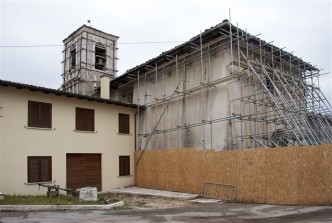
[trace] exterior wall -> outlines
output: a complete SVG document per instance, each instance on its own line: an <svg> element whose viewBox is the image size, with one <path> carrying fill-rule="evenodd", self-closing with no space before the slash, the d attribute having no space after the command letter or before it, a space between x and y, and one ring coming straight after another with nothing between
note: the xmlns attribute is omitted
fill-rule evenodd
<svg viewBox="0 0 332 223"><path fill-rule="evenodd" d="M275 147L284 147L290 145L315 145L321 143L330 143L330 123L320 120L321 115L317 108L316 104L326 104L319 102L324 96L318 96L319 92L311 90L314 80L310 78L317 69L286 52L242 31L234 26L230 27L229 21L223 21L227 25L222 28L218 25L180 45L127 71L123 76L112 81L111 98L115 100L127 101L126 95L133 95L132 102L141 106L137 121L138 131L137 149L183 148L190 147L201 149L209 149L224 150L244 148ZM228 28L234 33L229 36ZM239 38L233 39L236 32Z"/></svg>
<svg viewBox="0 0 332 223"><path fill-rule="evenodd" d="M235 137L240 135L241 126L227 120L216 122L210 125L209 121L217 119L230 117L234 113L241 111L239 103L232 103L234 98L240 98L241 82L230 82L228 78L231 76L230 61L230 49L226 44L214 50L204 53L203 62L203 69L199 57L194 58L188 63L178 63L173 69L157 73L157 81L155 74L147 78L141 73L140 86L136 81L133 90L133 103L144 105L148 104L152 105L141 111L138 125L140 134L148 134L153 131L168 102L160 100L165 96L171 96L179 83L179 94L176 94L163 115L156 129L162 131L166 129L172 129L185 124L202 124L204 121L206 124L187 129L177 130L155 135L151 139L147 147L155 149L162 148L175 148L192 147L202 149L213 148L219 150L240 148L240 139ZM139 137L138 143L140 148L145 148L147 137ZM204 86L203 91L201 82L206 83L215 82L214 86L210 87Z"/></svg>
<svg viewBox="0 0 332 223"><path fill-rule="evenodd" d="M66 153L98 153L102 154L102 190L105 191L113 188L134 185L134 156L135 140L133 136L134 132L134 116L136 109L89 101L26 90L20 90L10 87L0 87L0 107L3 107L0 119L0 190L8 194L46 194L46 188L40 188L35 184L27 184L27 156L52 156L52 176L54 183L64 187L66 186ZM27 128L28 100L52 103L52 129L50 130ZM75 107L91 108L95 110L95 132L91 133L79 132L75 131ZM130 135L118 134L118 113L125 113L130 114ZM119 155L130 155L130 160L131 176L119 177Z"/></svg>
<svg viewBox="0 0 332 223"><path fill-rule="evenodd" d="M136 185L140 187L195 193L200 193L204 182L228 184L236 186L236 191L234 199L236 202L251 203L260 203L286 205L332 205L332 167L331 163L332 155L332 144L304 147L289 147L269 149L252 149L228 151L221 151L207 150L203 151L188 148L184 149L172 149L145 151L143 154L139 150L135 154L135 159L139 161L136 168ZM230 187L207 187L207 192L215 197L231 198L231 195L226 189Z"/></svg>
<svg viewBox="0 0 332 223"><path fill-rule="evenodd" d="M2 162L1 162L3 159L3 155L1 154L3 154L2 150L3 146L3 139L2 135L3 123L3 98L1 93L0 96L0 191L2 192L1 190L3 181L2 180Z"/></svg>
<svg viewBox="0 0 332 223"><path fill-rule="evenodd" d="M119 89L111 89L110 92L110 98L111 100L120 101L120 102L133 104L137 103L137 101L133 101L133 87L131 86L128 87Z"/></svg>
<svg viewBox="0 0 332 223"><path fill-rule="evenodd" d="M63 82L62 89L67 92L77 93L87 95L93 93L96 88L100 86L100 76L104 74L110 75L112 77L116 77L117 65L117 48L116 42L118 38L95 30L85 26L80 32L74 34L74 36L70 37L64 42L65 48L63 54ZM95 69L95 47L97 42L104 44L106 47L106 62L104 70ZM70 64L70 53L72 45L76 46L76 64L75 68L71 69Z"/></svg>
<svg viewBox="0 0 332 223"><path fill-rule="evenodd" d="M266 90L263 86L267 85L266 77L261 73L260 64L256 62L257 55L251 55L250 59L258 76L251 71L243 57L239 63L237 48L233 46L232 53L228 42L222 42L210 50L208 43L203 46L203 61L198 50L188 55L180 55L167 62L159 64L157 68L141 72L139 80L135 81L133 88L133 102L143 106L137 123L139 136L137 141L139 149L180 148L192 147L200 149L207 149L226 150L244 148L257 148L267 145L274 147L273 143L276 143L277 131L285 128L280 120L281 116L274 104L278 103L280 108L283 104L283 99L273 92L273 88ZM111 92L113 98L119 97L120 89L116 92ZM288 98L286 92L282 91L283 96ZM150 133L156 130L150 140ZM293 139L289 135L289 140Z"/></svg>

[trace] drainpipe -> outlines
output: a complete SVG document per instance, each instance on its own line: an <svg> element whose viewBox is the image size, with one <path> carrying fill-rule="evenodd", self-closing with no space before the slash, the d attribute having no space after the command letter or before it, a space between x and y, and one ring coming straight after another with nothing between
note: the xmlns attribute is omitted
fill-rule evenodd
<svg viewBox="0 0 332 223"><path fill-rule="evenodd" d="M135 151L137 151L137 141L136 136L137 138L136 133L136 123L138 111L134 114L134 131L135 145Z"/></svg>

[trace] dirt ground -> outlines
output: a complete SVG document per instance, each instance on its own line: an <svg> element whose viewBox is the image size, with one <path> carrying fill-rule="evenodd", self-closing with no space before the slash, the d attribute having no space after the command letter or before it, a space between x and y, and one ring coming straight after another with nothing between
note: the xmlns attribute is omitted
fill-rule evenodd
<svg viewBox="0 0 332 223"><path fill-rule="evenodd" d="M124 201L125 205L120 209L133 209L138 208L142 209L155 208L164 208L183 207L192 206L196 204L196 203L191 202L188 200L181 200L173 198L167 198L154 196L144 195L122 194L122 193L117 194L111 193L113 194L104 194L103 197Z"/></svg>

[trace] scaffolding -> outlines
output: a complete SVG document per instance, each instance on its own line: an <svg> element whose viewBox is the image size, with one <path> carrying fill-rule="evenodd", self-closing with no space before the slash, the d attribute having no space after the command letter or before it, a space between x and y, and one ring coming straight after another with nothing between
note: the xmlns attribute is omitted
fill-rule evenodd
<svg viewBox="0 0 332 223"><path fill-rule="evenodd" d="M147 150L152 137L164 142L162 148L168 148L166 134L173 133L172 138L176 140L177 148L184 147L179 134L189 134L202 149L213 148L213 142L221 139L212 138L216 123L225 122L230 130L230 145L228 149L281 147L290 145L303 146L325 144L332 143L332 108L319 87L319 78L321 74L321 70L288 52L258 38L260 34L252 35L231 24L231 21L225 20L220 24L204 32L185 43L127 72L125 81L118 85L118 89L136 86L136 102L139 106L137 113L137 150ZM214 93L214 89L221 86L227 90L228 101L227 106L228 114L223 116L212 115L213 105L211 98ZM215 79L211 79L211 61L217 52L227 52L229 60L227 67L227 75ZM185 102L192 94L201 95L197 99L197 103L200 107L200 118L190 124L187 119L188 109ZM186 71L194 61L200 64L200 80L198 85L194 86L188 84L190 79L187 75ZM171 120L176 124L167 128L167 119L165 113L172 105L174 113ZM165 87L165 75L175 75L175 83ZM148 116L147 109L154 109L153 116ZM201 130L193 132L197 127ZM181 70L182 79L179 74Z"/></svg>

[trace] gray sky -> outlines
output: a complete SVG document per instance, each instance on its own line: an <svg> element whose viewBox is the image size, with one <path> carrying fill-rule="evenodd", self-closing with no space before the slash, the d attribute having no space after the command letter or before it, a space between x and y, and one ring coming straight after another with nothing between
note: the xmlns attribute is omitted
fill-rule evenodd
<svg viewBox="0 0 332 223"><path fill-rule="evenodd" d="M231 8L232 23L253 34L261 33L260 38L266 41L274 41L274 46L285 47L286 51L291 52L323 70L322 73L331 72L332 64L331 54L332 50L331 38L332 20L332 0L318 1L281 1L204 0L109 0L105 1L99 0L60 1L56 0L34 1L9 1L1 0L1 6L1 46L10 45L42 45L49 44L62 45L62 40L87 21L91 20L92 26L103 31L119 36L119 47L118 76L127 70L152 58L180 43L149 44L120 44L130 42L185 41L216 24L229 17L229 8ZM57 88L61 86L62 60L62 53L63 47L25 47L11 48L1 47L0 60L0 79L53 88ZM320 84L324 93L332 104L332 73L320 77Z"/></svg>

